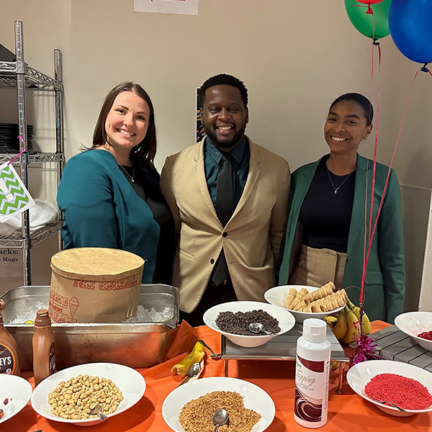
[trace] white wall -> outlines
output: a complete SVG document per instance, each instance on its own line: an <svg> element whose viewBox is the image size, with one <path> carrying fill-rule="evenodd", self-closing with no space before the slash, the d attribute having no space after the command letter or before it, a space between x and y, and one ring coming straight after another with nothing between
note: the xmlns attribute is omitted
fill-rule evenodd
<svg viewBox="0 0 432 432"><path fill-rule="evenodd" d="M432 312L432 207L431 205L429 216L429 222L427 235L426 242L426 246L422 278L420 301L419 302L419 310Z"/></svg>
<svg viewBox="0 0 432 432"><path fill-rule="evenodd" d="M362 92L377 104L377 77L370 85L371 51L370 41L356 31L347 18L342 1L246 0L200 0L199 16L181 16L133 13L133 0L39 0L35 2L27 0L0 0L0 42L11 49L14 45L13 21L17 19L24 21L26 61L37 69L52 75L53 48L62 49L64 64L66 156L70 157L78 152L81 145L90 145L94 125L104 97L113 86L124 80L136 80L150 93L155 106L159 145L156 166L161 169L165 157L193 143L195 130L194 118L195 88L210 76L222 72L230 73L245 81L250 97L250 122L246 131L254 140L286 158L293 169L318 158L327 151L322 130L329 103L342 93L350 91ZM407 257L407 309L417 309L429 208L429 190L432 184L430 136L432 132L431 76L421 73L417 78L394 166L402 186ZM389 163L413 76L419 66L403 57L388 36L381 43L383 58L382 62L378 158L380 162ZM37 144L47 151L54 135L53 108L46 108L49 96L34 93L31 101L35 123L39 128ZM32 187L42 196L55 195L48 187L44 170L39 169ZM40 280L49 281L49 258L52 248L45 246L44 258L35 270ZM6 121L15 111L12 100L4 105L4 92L0 91L0 121ZM373 156L373 140L369 139L360 151L366 156Z"/></svg>

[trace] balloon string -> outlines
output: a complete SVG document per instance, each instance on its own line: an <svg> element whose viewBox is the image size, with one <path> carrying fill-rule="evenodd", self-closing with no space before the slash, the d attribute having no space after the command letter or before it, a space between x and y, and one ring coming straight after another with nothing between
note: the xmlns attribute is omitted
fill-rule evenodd
<svg viewBox="0 0 432 432"><path fill-rule="evenodd" d="M369 221L369 231L367 237L367 210L368 206L367 202L368 180L368 176L366 176L365 210L365 231L364 240L363 263L363 269L361 283L361 288L359 300L360 312L364 301L364 287L369 254L366 254L366 250L370 251L373 237L372 229L373 209L374 195L376 172L377 148L378 141L379 119L380 97L381 75L381 64L382 58L380 45L373 41L372 56L372 68L371 79L373 75L374 46L377 46L378 52L378 88L377 107L376 122L375 135L374 154L373 173L371 189L371 201ZM367 165L367 173L369 167Z"/></svg>
<svg viewBox="0 0 432 432"><path fill-rule="evenodd" d="M432 72L427 68L427 64L429 63L425 63L423 67L422 66L421 71L426 72L430 74L432 77Z"/></svg>
<svg viewBox="0 0 432 432"><path fill-rule="evenodd" d="M27 148L23 139L21 136L16 137L24 144L24 148L13 158L8 162L8 165L12 164L19 156L27 150Z"/></svg>
<svg viewBox="0 0 432 432"><path fill-rule="evenodd" d="M386 192L388 186L389 178L393 164L394 159L400 139L401 134L406 116L410 100L412 95L414 83L415 83L419 70L415 74L415 75L411 84L410 90L407 101L405 107L402 119L394 149L388 170L386 179L382 195L380 201L377 214L372 232L372 239L373 239L376 229L378 221L382 208ZM363 270L361 290L360 297L360 311L362 308L362 299L364 288L364 283L366 271L367 263L368 262L372 244L370 241ZM373 207L373 201L370 206Z"/></svg>
<svg viewBox="0 0 432 432"><path fill-rule="evenodd" d="M375 138L374 149L374 154L373 175L372 180L371 199L371 203L369 223L369 246L372 240L371 235L372 224L373 210L373 204L374 194L376 174L377 149L378 139L379 122L380 102L380 96L381 74L381 49L378 44L378 55L379 53L378 62L378 88L376 116Z"/></svg>

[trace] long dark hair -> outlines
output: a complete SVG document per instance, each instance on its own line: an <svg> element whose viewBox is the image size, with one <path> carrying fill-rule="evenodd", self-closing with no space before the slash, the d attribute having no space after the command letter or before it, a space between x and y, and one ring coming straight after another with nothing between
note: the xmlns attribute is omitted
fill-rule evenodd
<svg viewBox="0 0 432 432"><path fill-rule="evenodd" d="M371 125L373 119L374 113L373 107L371 103L366 97L361 94L357 93L347 93L340 96L335 100L334 100L329 109L329 112L338 102L346 100L355 102L359 105L363 112L366 120L367 126Z"/></svg>
<svg viewBox="0 0 432 432"><path fill-rule="evenodd" d="M107 136L105 128L106 119L111 108L116 98L120 93L128 91L133 92L147 102L150 109L149 123L146 135L142 142L133 148L131 152L130 157L133 163L137 162L141 164L149 163L153 164L157 149L156 130L153 104L147 92L138 84L131 82L123 82L112 89L106 97L99 115L93 134L93 144L91 149L95 149L107 143Z"/></svg>

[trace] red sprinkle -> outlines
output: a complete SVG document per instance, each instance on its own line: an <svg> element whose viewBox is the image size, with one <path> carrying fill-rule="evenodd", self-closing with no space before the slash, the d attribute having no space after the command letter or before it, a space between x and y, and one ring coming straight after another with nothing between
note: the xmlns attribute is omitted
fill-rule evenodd
<svg viewBox="0 0 432 432"><path fill-rule="evenodd" d="M413 379L408 378L395 374L389 374L385 373L376 376L371 379L365 388L366 395L373 400L391 402L397 405L401 408L411 410L423 410L429 408L432 404L432 397L427 388L417 381Z"/></svg>
<svg viewBox="0 0 432 432"><path fill-rule="evenodd" d="M419 337L427 340L431 340L432 342L432 330L428 332L424 332L417 335Z"/></svg>
<svg viewBox="0 0 432 432"><path fill-rule="evenodd" d="M9 403L9 399L7 397L4 401L4 405L7 405Z"/></svg>

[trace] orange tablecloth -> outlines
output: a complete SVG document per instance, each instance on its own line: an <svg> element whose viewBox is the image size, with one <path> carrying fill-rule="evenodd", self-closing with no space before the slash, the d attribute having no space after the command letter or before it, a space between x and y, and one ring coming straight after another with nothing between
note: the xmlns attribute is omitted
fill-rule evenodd
<svg viewBox="0 0 432 432"><path fill-rule="evenodd" d="M220 335L205 326L192 328L183 322L168 353L166 362L152 368L138 370L146 379L147 388L144 396L139 403L127 411L101 424L90 428L90 432L124 432L128 431L139 432L147 431L154 432L168 432L172 430L164 423L161 411L164 399L180 382L179 377L173 378L170 372L171 367L181 359L193 346L197 339L203 339L216 353L220 351ZM387 415L354 393L347 384L344 385L345 395L336 395L337 373L332 373L329 400L329 419L327 424L318 430L328 432L366 432L385 431L392 432L403 431L430 432L432 428L432 414L420 414L405 418L400 418ZM267 432L303 431L307 430L295 422L293 415L294 399L294 362L284 361L239 361L229 360L229 376L247 380L257 385L271 395L276 407L276 417ZM71 432L84 431L81 427L49 421L35 413L30 404L10 420L0 425L0 432L31 432L41 430L45 432ZM223 361L207 358L205 370L202 377L223 376ZM378 331L389 324L375 321L372 325L373 331ZM30 374L26 376L33 385L33 379Z"/></svg>

